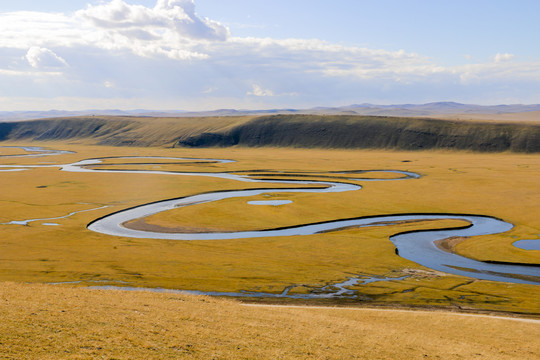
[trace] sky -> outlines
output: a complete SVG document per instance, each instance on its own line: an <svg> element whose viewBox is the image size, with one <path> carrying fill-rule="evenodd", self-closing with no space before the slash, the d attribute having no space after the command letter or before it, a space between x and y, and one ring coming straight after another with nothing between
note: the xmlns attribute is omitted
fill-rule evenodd
<svg viewBox="0 0 540 360"><path fill-rule="evenodd" d="M0 111L33 110L135 109L200 111L227 108L243 109L302 108L370 103L379 104L423 103L441 101L453 101L472 104L540 104L540 0L452 0L226 0L19 0L0 2Z"/></svg>

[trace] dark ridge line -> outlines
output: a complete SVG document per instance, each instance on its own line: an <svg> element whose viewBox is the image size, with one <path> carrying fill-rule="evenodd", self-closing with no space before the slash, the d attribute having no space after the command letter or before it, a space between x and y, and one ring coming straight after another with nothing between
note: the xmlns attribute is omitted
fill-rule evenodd
<svg viewBox="0 0 540 360"><path fill-rule="evenodd" d="M324 175L319 175L315 173L311 174L305 174L285 173L282 174L280 173L273 174L269 173L255 174L249 176L268 176L275 177L292 178L296 177L301 178L314 178L337 179L345 179L352 180L349 178L336 176ZM406 175L398 178L389 178L384 180L401 180L414 178ZM373 178L373 180L381 180L378 178ZM367 180L371 180L371 178L366 178ZM362 179L358 181L365 180L366 179ZM343 174L346 175L348 174Z"/></svg>
<svg viewBox="0 0 540 360"><path fill-rule="evenodd" d="M159 170L148 170L126 169L117 169L113 168L103 169L98 169L90 168L97 165L95 164L89 164L87 165L83 165L83 168L88 168L91 170L98 172L105 172L109 171L120 172L129 172L133 173L136 172L146 173L149 171L164 172L174 174L197 174L192 172L186 171L181 171ZM114 166L119 164L102 164L105 166ZM223 172L208 172L211 174L220 174ZM162 174L150 174L153 175L164 175ZM101 166L98 163L97 166ZM153 164L156 165L160 165L158 164Z"/></svg>
<svg viewBox="0 0 540 360"><path fill-rule="evenodd" d="M288 171L258 170L223 171L224 173L237 174L246 174L249 176L272 176L295 177L293 176L302 177L311 177L335 179L345 179L361 181L366 180L400 180L417 179L422 178L421 174L415 172L403 170L387 169L371 169L369 170L354 170L318 172L312 171L300 171L296 172ZM364 178L354 179L343 177L336 177L329 175L319 175L321 174L325 174L348 175L355 174L376 173L374 172L396 173L403 176L400 177L384 179L376 178ZM403 172L413 173L419 177L412 176ZM264 174L255 174L257 173L262 173Z"/></svg>
<svg viewBox="0 0 540 360"><path fill-rule="evenodd" d="M252 172L250 173L263 172L279 172L281 171L277 170L261 169L258 169L254 170L247 170L229 171L224 171L224 173L247 173ZM299 173L301 173L300 171Z"/></svg>
<svg viewBox="0 0 540 360"><path fill-rule="evenodd" d="M315 171L284 171L280 170L260 169L254 170L239 170L233 172L272 172L286 174L316 174L327 173L344 174L355 173L378 172L402 172L407 170L385 169L378 169L356 170L343 170L323 171L319 172Z"/></svg>
<svg viewBox="0 0 540 360"><path fill-rule="evenodd" d="M368 170L353 170L333 171L328 171L328 173L345 174L359 174L373 172L402 172L405 170L387 169L370 169Z"/></svg>
<svg viewBox="0 0 540 360"><path fill-rule="evenodd" d="M490 260L480 260L481 262L491 264L510 265L524 266L535 267L539 267L540 269L540 264L529 263L513 262L504 261Z"/></svg>
<svg viewBox="0 0 540 360"><path fill-rule="evenodd" d="M91 160L112 159L125 159L142 158L140 159L147 158L151 159L154 158L158 159L167 158L175 158L179 160L180 162L182 159L189 160L201 160L201 158L186 157L166 156L109 156L107 157L91 158L80 160L81 161ZM228 159L211 159L208 161L219 162L225 160L225 161L232 162L237 162L236 160ZM172 160L174 159L170 159L168 160Z"/></svg>
<svg viewBox="0 0 540 360"><path fill-rule="evenodd" d="M299 225L280 227L271 229L257 230L260 231L267 231L280 230L291 229L299 227L323 224L333 222L342 221L357 220L361 220L380 217L401 216L466 216L470 216L490 218L503 221L503 220L491 216L471 214L438 213L395 213L389 214L372 215L357 217L346 218L342 218L331 220L309 223ZM436 231L452 230L457 229L457 230L469 228L473 226L472 224L465 225L467 226L453 227L439 228L435 230ZM411 230L397 233L391 236L391 237L396 235L410 233L423 232L434 231L433 229L424 229L420 230ZM338 228L333 231L337 231L343 228ZM322 232L316 233L318 234Z"/></svg>
<svg viewBox="0 0 540 360"><path fill-rule="evenodd" d="M444 264L445 266L461 271L466 271L474 273L491 275L505 277L503 278L516 279L523 280L531 282L535 282L535 284L529 284L532 285L538 285L539 281L539 277L534 275L524 275L512 273L502 273L497 271L485 270L480 270L472 268L463 267L455 266ZM510 264L500 264L505 266L513 266ZM480 278L476 280L481 280ZM482 262L484 261L479 261Z"/></svg>
<svg viewBox="0 0 540 360"><path fill-rule="evenodd" d="M388 238L396 237L394 236L416 233L435 231L458 230L462 230L470 228L474 225L471 222L467 225L452 227L445 227L433 229L429 229L409 230L401 232L395 233ZM493 219L503 221L503 220L495 217L483 215L471 214L455 214L447 213L449 214L437 213L427 213L423 214L397 214L397 216L402 215L416 215L423 216L421 215L450 216L468 216L481 217ZM455 254L444 249L440 249L448 253ZM436 220L449 220L441 218L442 219L433 219ZM456 220L467 221L463 219L458 219Z"/></svg>
<svg viewBox="0 0 540 360"><path fill-rule="evenodd" d="M285 183L289 184L290 181L295 181L293 180L287 180L271 178L256 178L252 180L254 180L268 182L277 182L281 181ZM308 187L298 188L299 189L323 189L331 187L331 186L322 187L325 185L323 181L312 180L313 182L317 182L322 184L321 185L312 187ZM339 184L358 186L362 187L358 184L346 182L340 181L329 181L326 183ZM302 182L306 181L310 181L308 180L297 180ZM249 189L242 189L245 190L251 190ZM298 189L296 188L290 188L293 189ZM277 188L278 190L281 188Z"/></svg>
<svg viewBox="0 0 540 360"><path fill-rule="evenodd" d="M90 165L85 165L88 166L104 166L125 165L177 165L188 164L186 165L193 164L210 164L221 163L217 161L210 161L206 162L200 161L191 161L189 162L171 162L149 163L102 163Z"/></svg>
<svg viewBox="0 0 540 360"><path fill-rule="evenodd" d="M404 176L397 178L382 179L385 180L393 180L418 179L408 174L403 174L403 170L397 170L373 169L371 170L354 170L319 172L311 172L307 171L301 172L284 171L262 170L242 170L234 171L234 170L218 172L208 172L211 174L219 174L223 173L228 174L245 174L248 176L259 176L308 177L314 177L336 179L343 179L343 177L335 177L328 175L318 175L323 173L332 174L330 173L347 175L348 174L358 174L376 172L394 172ZM196 162L186 163L181 162L155 163L118 163L110 164L102 163L83 165L80 167L93 167L122 165L171 165L194 164L220 164L223 162L217 161L200 161ZM125 169L107 169L103 170L95 169L91 169L97 171L117 171L145 172L149 170ZM97 159L98 158L80 160L80 162L90 160L111 159L116 157L105 157ZM187 171L165 171L172 173L194 173ZM259 172L267 172L270 174L252 175L250 174ZM352 183L332 181L336 183L351 185L357 185ZM275 181L275 179L266 179L264 180ZM421 174L414 173L420 177L421 177ZM198 160L195 158L191 158L191 160ZM234 160L229 160L225 159L225 160L235 162ZM368 180L372 180L371 178L365 178ZM377 178L373 178L373 180L379 180ZM259 181L264 179L255 179Z"/></svg>

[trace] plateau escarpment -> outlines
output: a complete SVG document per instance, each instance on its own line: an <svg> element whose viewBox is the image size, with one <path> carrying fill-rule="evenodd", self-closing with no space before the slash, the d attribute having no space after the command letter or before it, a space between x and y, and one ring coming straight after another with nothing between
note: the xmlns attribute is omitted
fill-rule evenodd
<svg viewBox="0 0 540 360"><path fill-rule="evenodd" d="M272 146L276 147L386 149L411 150L434 149L449 149L485 152L498 152L507 151L533 153L540 152L540 124L536 122L522 123L444 120L432 119L343 115L269 115L271 116L169 118L133 117L82 117L0 123L0 140L53 140L80 139L103 145L146 146L204 147L245 146L249 147Z"/></svg>
<svg viewBox="0 0 540 360"><path fill-rule="evenodd" d="M479 151L499 151L540 152L540 125L527 124L487 123L408 118L349 116L278 115L257 118L236 127L226 132L216 133L204 133L179 141L178 146L228 146L232 145L253 146L274 146L318 148L367 148L408 150L429 149L453 149Z"/></svg>

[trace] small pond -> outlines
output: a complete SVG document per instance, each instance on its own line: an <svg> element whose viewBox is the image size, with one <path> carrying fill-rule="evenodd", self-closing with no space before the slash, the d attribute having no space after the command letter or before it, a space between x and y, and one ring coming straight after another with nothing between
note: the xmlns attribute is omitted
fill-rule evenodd
<svg viewBox="0 0 540 360"><path fill-rule="evenodd" d="M514 246L521 249L528 250L540 250L540 239L535 239L537 240L520 240L513 243L513 247Z"/></svg>
<svg viewBox="0 0 540 360"><path fill-rule="evenodd" d="M292 203L292 201L290 200L268 200L264 201L249 201L248 204L251 205L266 205L277 206L284 205Z"/></svg>

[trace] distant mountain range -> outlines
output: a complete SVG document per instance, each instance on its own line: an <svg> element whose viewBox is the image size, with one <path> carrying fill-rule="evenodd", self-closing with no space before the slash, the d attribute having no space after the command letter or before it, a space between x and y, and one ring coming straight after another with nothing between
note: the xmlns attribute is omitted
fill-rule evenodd
<svg viewBox="0 0 540 360"><path fill-rule="evenodd" d="M492 105L488 106L450 102L432 102L434 103L418 104L380 105L372 104L357 104L339 107L318 107L310 109L284 109L250 110L221 109L210 111L191 112L178 110L172 111L157 111L140 109L136 110L94 110L72 111L55 110L45 111L0 111L0 121L4 122L33 119L99 115L118 116L178 117L227 116L257 115L272 114L302 114L355 115L392 116L420 117L457 114L498 114L540 111L540 104L524 105L520 104L506 105Z"/></svg>

